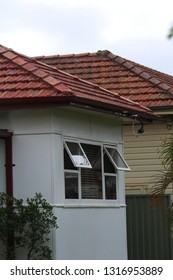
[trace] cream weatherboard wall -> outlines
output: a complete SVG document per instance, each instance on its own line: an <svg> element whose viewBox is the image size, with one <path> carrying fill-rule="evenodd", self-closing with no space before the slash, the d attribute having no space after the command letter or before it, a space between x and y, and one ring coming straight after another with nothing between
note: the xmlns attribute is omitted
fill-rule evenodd
<svg viewBox="0 0 173 280"><path fill-rule="evenodd" d="M160 147L161 143L165 138L173 135L173 127L164 123L154 122L153 124L144 124L144 133L140 134L134 133L134 129L133 125L124 125L123 129L124 139L124 148L125 158L130 166L131 168L131 172L126 172L125 180L126 190L126 194L149 194L151 189L153 180L157 175L159 171L163 170L162 161L159 154ZM168 193L171 194L171 189L168 189Z"/></svg>
<svg viewBox="0 0 173 280"><path fill-rule="evenodd" d="M122 132L122 125L121 121L113 117L96 113L92 113L86 110L80 110L68 108L53 108L49 109L29 109L13 110L4 112L0 120L0 125L1 129L7 129L13 132L13 172L14 196L25 199L33 196L37 192L41 192L46 199L54 206L54 213L57 215L59 228L52 233L52 246L54 254L54 259L127 259L126 225L126 209L125 202L124 171L117 171L117 199L110 201L102 199L73 201L68 201L65 197L64 176L63 139L73 139L93 144L116 144L120 153L123 153ZM3 141L0 145L0 150L3 150ZM2 151L1 158L4 156Z"/></svg>

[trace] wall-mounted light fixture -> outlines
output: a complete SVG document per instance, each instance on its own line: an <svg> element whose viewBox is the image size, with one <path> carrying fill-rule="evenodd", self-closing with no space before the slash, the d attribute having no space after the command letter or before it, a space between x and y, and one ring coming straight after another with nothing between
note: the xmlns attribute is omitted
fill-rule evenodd
<svg viewBox="0 0 173 280"><path fill-rule="evenodd" d="M139 134L143 134L144 132L144 127L143 120L136 115L135 114L134 119L132 126L133 135L137 137ZM139 122L140 123L140 127L136 132L135 128L136 122Z"/></svg>

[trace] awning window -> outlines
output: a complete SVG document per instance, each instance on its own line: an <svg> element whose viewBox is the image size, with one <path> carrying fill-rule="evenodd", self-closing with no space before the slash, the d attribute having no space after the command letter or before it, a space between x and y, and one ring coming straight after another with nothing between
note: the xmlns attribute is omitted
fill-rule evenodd
<svg viewBox="0 0 173 280"><path fill-rule="evenodd" d="M74 166L74 167L87 168L92 168L91 164L84 151L80 143L76 142L65 141L64 143L65 147L66 150Z"/></svg>
<svg viewBox="0 0 173 280"><path fill-rule="evenodd" d="M121 170L130 170L130 169L128 165L124 159L120 154L117 149L117 148L109 146L104 146L104 150L107 155L116 169Z"/></svg>

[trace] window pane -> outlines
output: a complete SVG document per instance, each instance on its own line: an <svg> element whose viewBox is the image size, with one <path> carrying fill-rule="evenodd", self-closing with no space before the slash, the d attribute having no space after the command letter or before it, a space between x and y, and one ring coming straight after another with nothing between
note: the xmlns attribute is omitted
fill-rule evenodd
<svg viewBox="0 0 173 280"><path fill-rule="evenodd" d="M104 172L107 173L111 173L115 174L116 172L115 167L110 159L106 153L104 153Z"/></svg>
<svg viewBox="0 0 173 280"><path fill-rule="evenodd" d="M117 198L116 189L116 176L106 175L105 178L105 185L106 199L111 199L115 200Z"/></svg>
<svg viewBox="0 0 173 280"><path fill-rule="evenodd" d="M66 140L65 145L65 147L75 167L88 168L92 168L92 167L87 157L80 144L75 142L67 142Z"/></svg>
<svg viewBox="0 0 173 280"><path fill-rule="evenodd" d="M101 171L90 169L82 169L81 172L81 181L82 195L82 199L102 199L102 176Z"/></svg>
<svg viewBox="0 0 173 280"><path fill-rule="evenodd" d="M108 156L116 168L122 170L129 170L129 168L125 161L121 156L116 148L108 147L104 147L104 149L106 152Z"/></svg>
<svg viewBox="0 0 173 280"><path fill-rule="evenodd" d="M77 170L76 166L75 168L65 148L64 149L64 169L75 170Z"/></svg>
<svg viewBox="0 0 173 280"><path fill-rule="evenodd" d="M66 172L65 172L65 198L68 199L78 199L78 173Z"/></svg>
<svg viewBox="0 0 173 280"><path fill-rule="evenodd" d="M84 169L86 168L81 169L81 185L82 191L81 189L83 199L102 199L102 176L101 151L101 147L99 146L94 145L82 144L82 148L83 148L92 166L92 169Z"/></svg>

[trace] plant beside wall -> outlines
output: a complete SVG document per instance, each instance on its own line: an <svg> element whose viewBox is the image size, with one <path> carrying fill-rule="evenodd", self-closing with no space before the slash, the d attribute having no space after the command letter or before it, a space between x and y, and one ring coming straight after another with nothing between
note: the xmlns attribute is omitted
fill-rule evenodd
<svg viewBox="0 0 173 280"><path fill-rule="evenodd" d="M0 193L0 252L1 258L6 259L16 259L16 251L19 249L24 249L24 251L28 260L35 259L39 260L52 258L52 251L49 246L51 229L58 228L56 218L53 213L53 207L44 199L40 193L36 193L36 195L32 198L27 198L25 206L22 199L18 199L14 197L9 196L4 193Z"/></svg>
<svg viewBox="0 0 173 280"><path fill-rule="evenodd" d="M152 189L153 201L157 204L163 205L163 198L165 193L169 186L171 189L173 185L173 138L171 137L167 138L162 141L160 150L159 152L161 160L162 158L162 163L164 170L159 172L155 178L154 176L153 185L153 191ZM166 211L166 212L169 216L171 224L173 225L173 201L170 206Z"/></svg>
<svg viewBox="0 0 173 280"><path fill-rule="evenodd" d="M22 216L23 209L22 200L14 198L9 196L4 193L0 193L0 244L1 242L0 249L0 256L4 259L15 259L15 251L14 247L16 247L17 246L15 245L20 243L21 235L22 230L24 227Z"/></svg>

